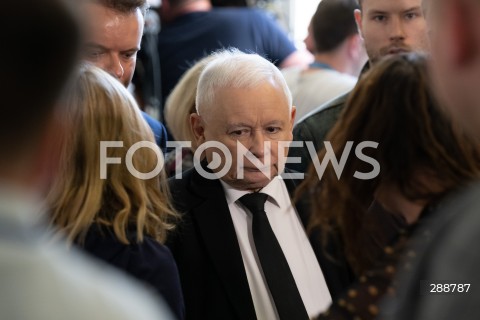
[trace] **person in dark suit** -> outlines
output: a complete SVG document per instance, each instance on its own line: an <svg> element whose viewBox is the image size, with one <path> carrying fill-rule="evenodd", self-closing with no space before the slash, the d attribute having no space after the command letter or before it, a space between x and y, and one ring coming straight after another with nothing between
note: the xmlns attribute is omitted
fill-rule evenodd
<svg viewBox="0 0 480 320"><path fill-rule="evenodd" d="M62 122L70 129L61 146L59 166L60 176L53 182L48 198L48 204L51 211L51 224L62 232L69 241L96 257L126 272L152 288L164 298L178 319L182 319L185 314L178 273L173 257L168 248L162 244L177 215L169 201L165 172L155 172L161 153L155 142L153 135L132 96L122 85L102 69L89 65L79 69L66 94L65 103L66 109ZM120 146L101 146L105 142L121 142ZM129 156L140 141L145 145ZM111 163L116 158L119 162Z"/></svg>
<svg viewBox="0 0 480 320"><path fill-rule="evenodd" d="M204 155L203 161L196 159L194 168L185 172L181 179L170 179L170 186L176 209L183 214L182 221L167 243L175 258L179 269L186 306L187 319L307 319L316 315L327 308L331 302L351 281L349 269L342 259L327 259L315 233L309 238L305 230L308 216L307 203L294 204L290 196L298 183L283 169L291 138L295 113L290 92L279 70L270 62L256 54L246 54L234 49L218 52L202 73L199 80L196 101L197 112L191 115L191 124L198 146L196 156ZM334 248L330 248L333 256L338 252Z"/></svg>

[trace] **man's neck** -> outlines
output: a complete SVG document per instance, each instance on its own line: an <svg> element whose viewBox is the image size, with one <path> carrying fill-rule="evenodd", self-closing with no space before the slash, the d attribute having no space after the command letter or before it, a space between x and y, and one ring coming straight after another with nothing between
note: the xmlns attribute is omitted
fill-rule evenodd
<svg viewBox="0 0 480 320"><path fill-rule="evenodd" d="M344 57L340 54L324 53L316 53L314 56L314 62L317 63L327 65L332 69L341 73L349 73L350 71L350 65L346 62Z"/></svg>

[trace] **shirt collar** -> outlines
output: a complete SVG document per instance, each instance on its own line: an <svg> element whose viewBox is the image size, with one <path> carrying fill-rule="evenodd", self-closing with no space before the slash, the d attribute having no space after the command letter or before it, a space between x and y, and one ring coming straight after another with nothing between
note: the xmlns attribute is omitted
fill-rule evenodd
<svg viewBox="0 0 480 320"><path fill-rule="evenodd" d="M282 195L282 188L283 180L280 176L276 176L269 182L270 183L259 191L259 192L267 194L269 196L268 201L280 208L284 206L286 199ZM226 200L228 205L230 205L237 202L240 198L246 194L251 193L251 191L241 190L236 189L231 186L222 180L220 180L225 192Z"/></svg>

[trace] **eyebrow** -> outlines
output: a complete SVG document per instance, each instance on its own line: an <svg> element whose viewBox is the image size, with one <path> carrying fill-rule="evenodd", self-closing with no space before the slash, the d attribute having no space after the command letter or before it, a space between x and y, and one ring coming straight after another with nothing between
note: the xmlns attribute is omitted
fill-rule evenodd
<svg viewBox="0 0 480 320"><path fill-rule="evenodd" d="M368 15L384 15L388 14L388 12L379 10L370 10L372 11L368 11Z"/></svg>
<svg viewBox="0 0 480 320"><path fill-rule="evenodd" d="M384 15L391 14L391 12L389 12L381 10L377 10L373 9L374 10L368 11L368 15ZM420 6L416 6L402 11L402 13L406 13L408 12L421 10L421 8Z"/></svg>
<svg viewBox="0 0 480 320"><path fill-rule="evenodd" d="M90 42L87 42L85 45L86 47L91 48L100 49L105 51L109 50L109 49L99 44ZM123 52L136 51L140 51L140 48L138 47L128 49L120 51Z"/></svg>
<svg viewBox="0 0 480 320"><path fill-rule="evenodd" d="M266 124L265 125L265 126L269 126L276 125L283 126L285 123L285 121L279 120L275 120L270 122Z"/></svg>
<svg viewBox="0 0 480 320"><path fill-rule="evenodd" d="M84 45L87 47L91 48L95 48L105 50L107 50L107 48L101 45L95 43L89 42L88 42Z"/></svg>
<svg viewBox="0 0 480 320"><path fill-rule="evenodd" d="M419 6L415 6L417 7L413 7L409 9L403 11L404 13L412 11L416 11L421 10L421 7Z"/></svg>
<svg viewBox="0 0 480 320"><path fill-rule="evenodd" d="M251 127L251 125L241 122L237 122L239 123L226 123L226 127L229 129L237 127Z"/></svg>

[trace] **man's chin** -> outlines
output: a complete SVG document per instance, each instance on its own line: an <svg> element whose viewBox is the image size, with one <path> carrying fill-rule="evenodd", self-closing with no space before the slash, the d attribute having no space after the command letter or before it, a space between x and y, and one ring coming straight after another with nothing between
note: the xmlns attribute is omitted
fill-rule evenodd
<svg viewBox="0 0 480 320"><path fill-rule="evenodd" d="M233 187L240 190L258 190L263 188L269 184L272 178L277 175L277 171L272 170L269 177L264 173L260 171L253 171L245 170L244 173L243 178L236 178L229 181L225 181Z"/></svg>

